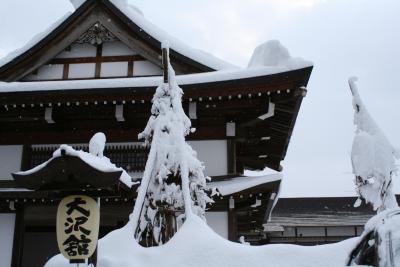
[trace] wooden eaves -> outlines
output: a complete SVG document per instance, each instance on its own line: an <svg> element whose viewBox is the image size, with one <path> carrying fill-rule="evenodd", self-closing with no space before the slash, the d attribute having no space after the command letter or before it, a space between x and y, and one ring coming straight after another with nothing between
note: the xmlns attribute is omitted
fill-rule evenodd
<svg viewBox="0 0 400 267"><path fill-rule="evenodd" d="M197 131L188 137L193 140L231 139L236 142L237 162L247 168L261 169L267 166L276 170L280 170L280 161L284 159L301 103L306 92L305 87L311 74L312 66L303 69L255 77L212 82L187 84L180 86L184 89L183 106L187 113L191 102L196 102L198 117L192 122ZM129 140L135 141L137 134L143 130L150 114L151 100L155 87L100 88L65 90L0 92L1 124L0 144L32 144L83 143L98 131L105 131L110 142L125 142ZM273 116L265 120L256 119L267 112L269 102L275 103L275 111ZM115 105L123 105L125 122L115 120ZM227 122L236 122L236 136L229 137L226 132ZM52 118L55 123L49 124L44 117L45 109L52 107ZM25 83L19 83L22 90ZM247 122L256 120L250 126Z"/></svg>

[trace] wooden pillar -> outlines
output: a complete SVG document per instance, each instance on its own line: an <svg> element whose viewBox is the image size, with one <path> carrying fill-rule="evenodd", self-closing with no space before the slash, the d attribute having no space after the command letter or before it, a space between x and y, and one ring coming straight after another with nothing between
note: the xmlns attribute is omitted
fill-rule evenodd
<svg viewBox="0 0 400 267"><path fill-rule="evenodd" d="M67 80L69 76L69 63L64 63L63 68L63 75L62 79Z"/></svg>
<svg viewBox="0 0 400 267"><path fill-rule="evenodd" d="M162 55L163 73L163 79L164 83L169 83L169 76L168 71L169 61L168 48L162 48Z"/></svg>
<svg viewBox="0 0 400 267"><path fill-rule="evenodd" d="M23 147L21 161L21 165L20 169L23 171L29 170L32 166L31 165L32 149L31 145L27 144L29 145L24 145Z"/></svg>
<svg viewBox="0 0 400 267"><path fill-rule="evenodd" d="M237 242L238 240L238 235L237 216L235 208L235 202L232 196L228 201L228 238L230 241Z"/></svg>
<svg viewBox="0 0 400 267"><path fill-rule="evenodd" d="M16 209L16 215L14 231L13 247L12 254L12 260L11 267L21 267L22 265L23 248L24 242L24 234L25 230L24 215L24 207L22 206L17 206Z"/></svg>
<svg viewBox="0 0 400 267"><path fill-rule="evenodd" d="M227 139L227 152L228 174L237 174L236 161L236 143L234 139Z"/></svg>
<svg viewBox="0 0 400 267"><path fill-rule="evenodd" d="M131 60L129 61L128 62L128 67L127 76L129 77L133 77L134 73L134 62L135 61Z"/></svg>
<svg viewBox="0 0 400 267"><path fill-rule="evenodd" d="M101 71L102 57L102 44L98 44L96 50L96 55L95 72L95 78L100 78Z"/></svg>

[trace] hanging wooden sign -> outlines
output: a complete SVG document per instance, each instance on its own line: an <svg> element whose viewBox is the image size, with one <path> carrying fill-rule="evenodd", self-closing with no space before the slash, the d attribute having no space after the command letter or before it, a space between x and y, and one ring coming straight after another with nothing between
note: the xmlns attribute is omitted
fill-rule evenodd
<svg viewBox="0 0 400 267"><path fill-rule="evenodd" d="M70 263L82 263L92 255L96 249L99 229L99 221L100 219L99 208L95 200L87 196L81 195L73 195L62 199L58 207L57 216L57 226L56 224L58 248L63 256L70 260Z"/></svg>

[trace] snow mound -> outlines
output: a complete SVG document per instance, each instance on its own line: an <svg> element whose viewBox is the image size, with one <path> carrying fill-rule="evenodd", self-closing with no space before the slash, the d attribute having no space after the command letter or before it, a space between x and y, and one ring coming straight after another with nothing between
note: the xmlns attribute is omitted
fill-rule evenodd
<svg viewBox="0 0 400 267"><path fill-rule="evenodd" d="M206 223L196 216L191 216L185 222L180 229L170 241L162 246L145 248L137 244L133 237L131 222L122 228L111 232L99 241L98 265L102 267L161 267L205 267L241 267L245 266L260 267L294 267L340 267L344 266L349 252L355 246L359 239L355 238L334 244L309 247L290 245L274 245L252 246L231 242L221 237L208 227ZM62 267L73 266L61 255L57 255L49 260L45 267Z"/></svg>
<svg viewBox="0 0 400 267"><path fill-rule="evenodd" d="M132 180L128 173L122 168L116 166L115 164L111 163L110 159L104 156L99 157L81 150L76 150L70 146L64 144L59 147L53 154L52 158L41 164L27 171L16 172L20 175L27 175L38 171L46 166L52 159L57 158L62 156L61 150L64 150L67 155L78 157L86 163L92 167L100 171L104 172L108 172L123 171L120 177L120 181L122 182L130 188L135 184Z"/></svg>
<svg viewBox="0 0 400 267"><path fill-rule="evenodd" d="M264 66L273 67L281 67L289 69L298 69L303 67L312 66L312 62L304 60L300 58L295 58L291 57L289 52L287 48L282 45L279 40L271 40L260 45L255 49L248 65L249 68L260 67Z"/></svg>
<svg viewBox="0 0 400 267"><path fill-rule="evenodd" d="M89 144L89 153L95 156L99 157L103 157L104 147L105 149L106 138L105 134L101 132L100 132L98 133L97 133L90 139Z"/></svg>

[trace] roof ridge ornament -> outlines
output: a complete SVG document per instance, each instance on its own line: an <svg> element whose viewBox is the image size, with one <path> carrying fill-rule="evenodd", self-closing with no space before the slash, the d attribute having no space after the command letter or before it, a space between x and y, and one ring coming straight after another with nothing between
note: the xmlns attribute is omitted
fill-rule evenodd
<svg viewBox="0 0 400 267"><path fill-rule="evenodd" d="M119 40L116 36L107 29L104 25L99 22L97 22L92 26L77 39L74 43L82 44L87 43L93 45L99 45L105 42L111 42Z"/></svg>

